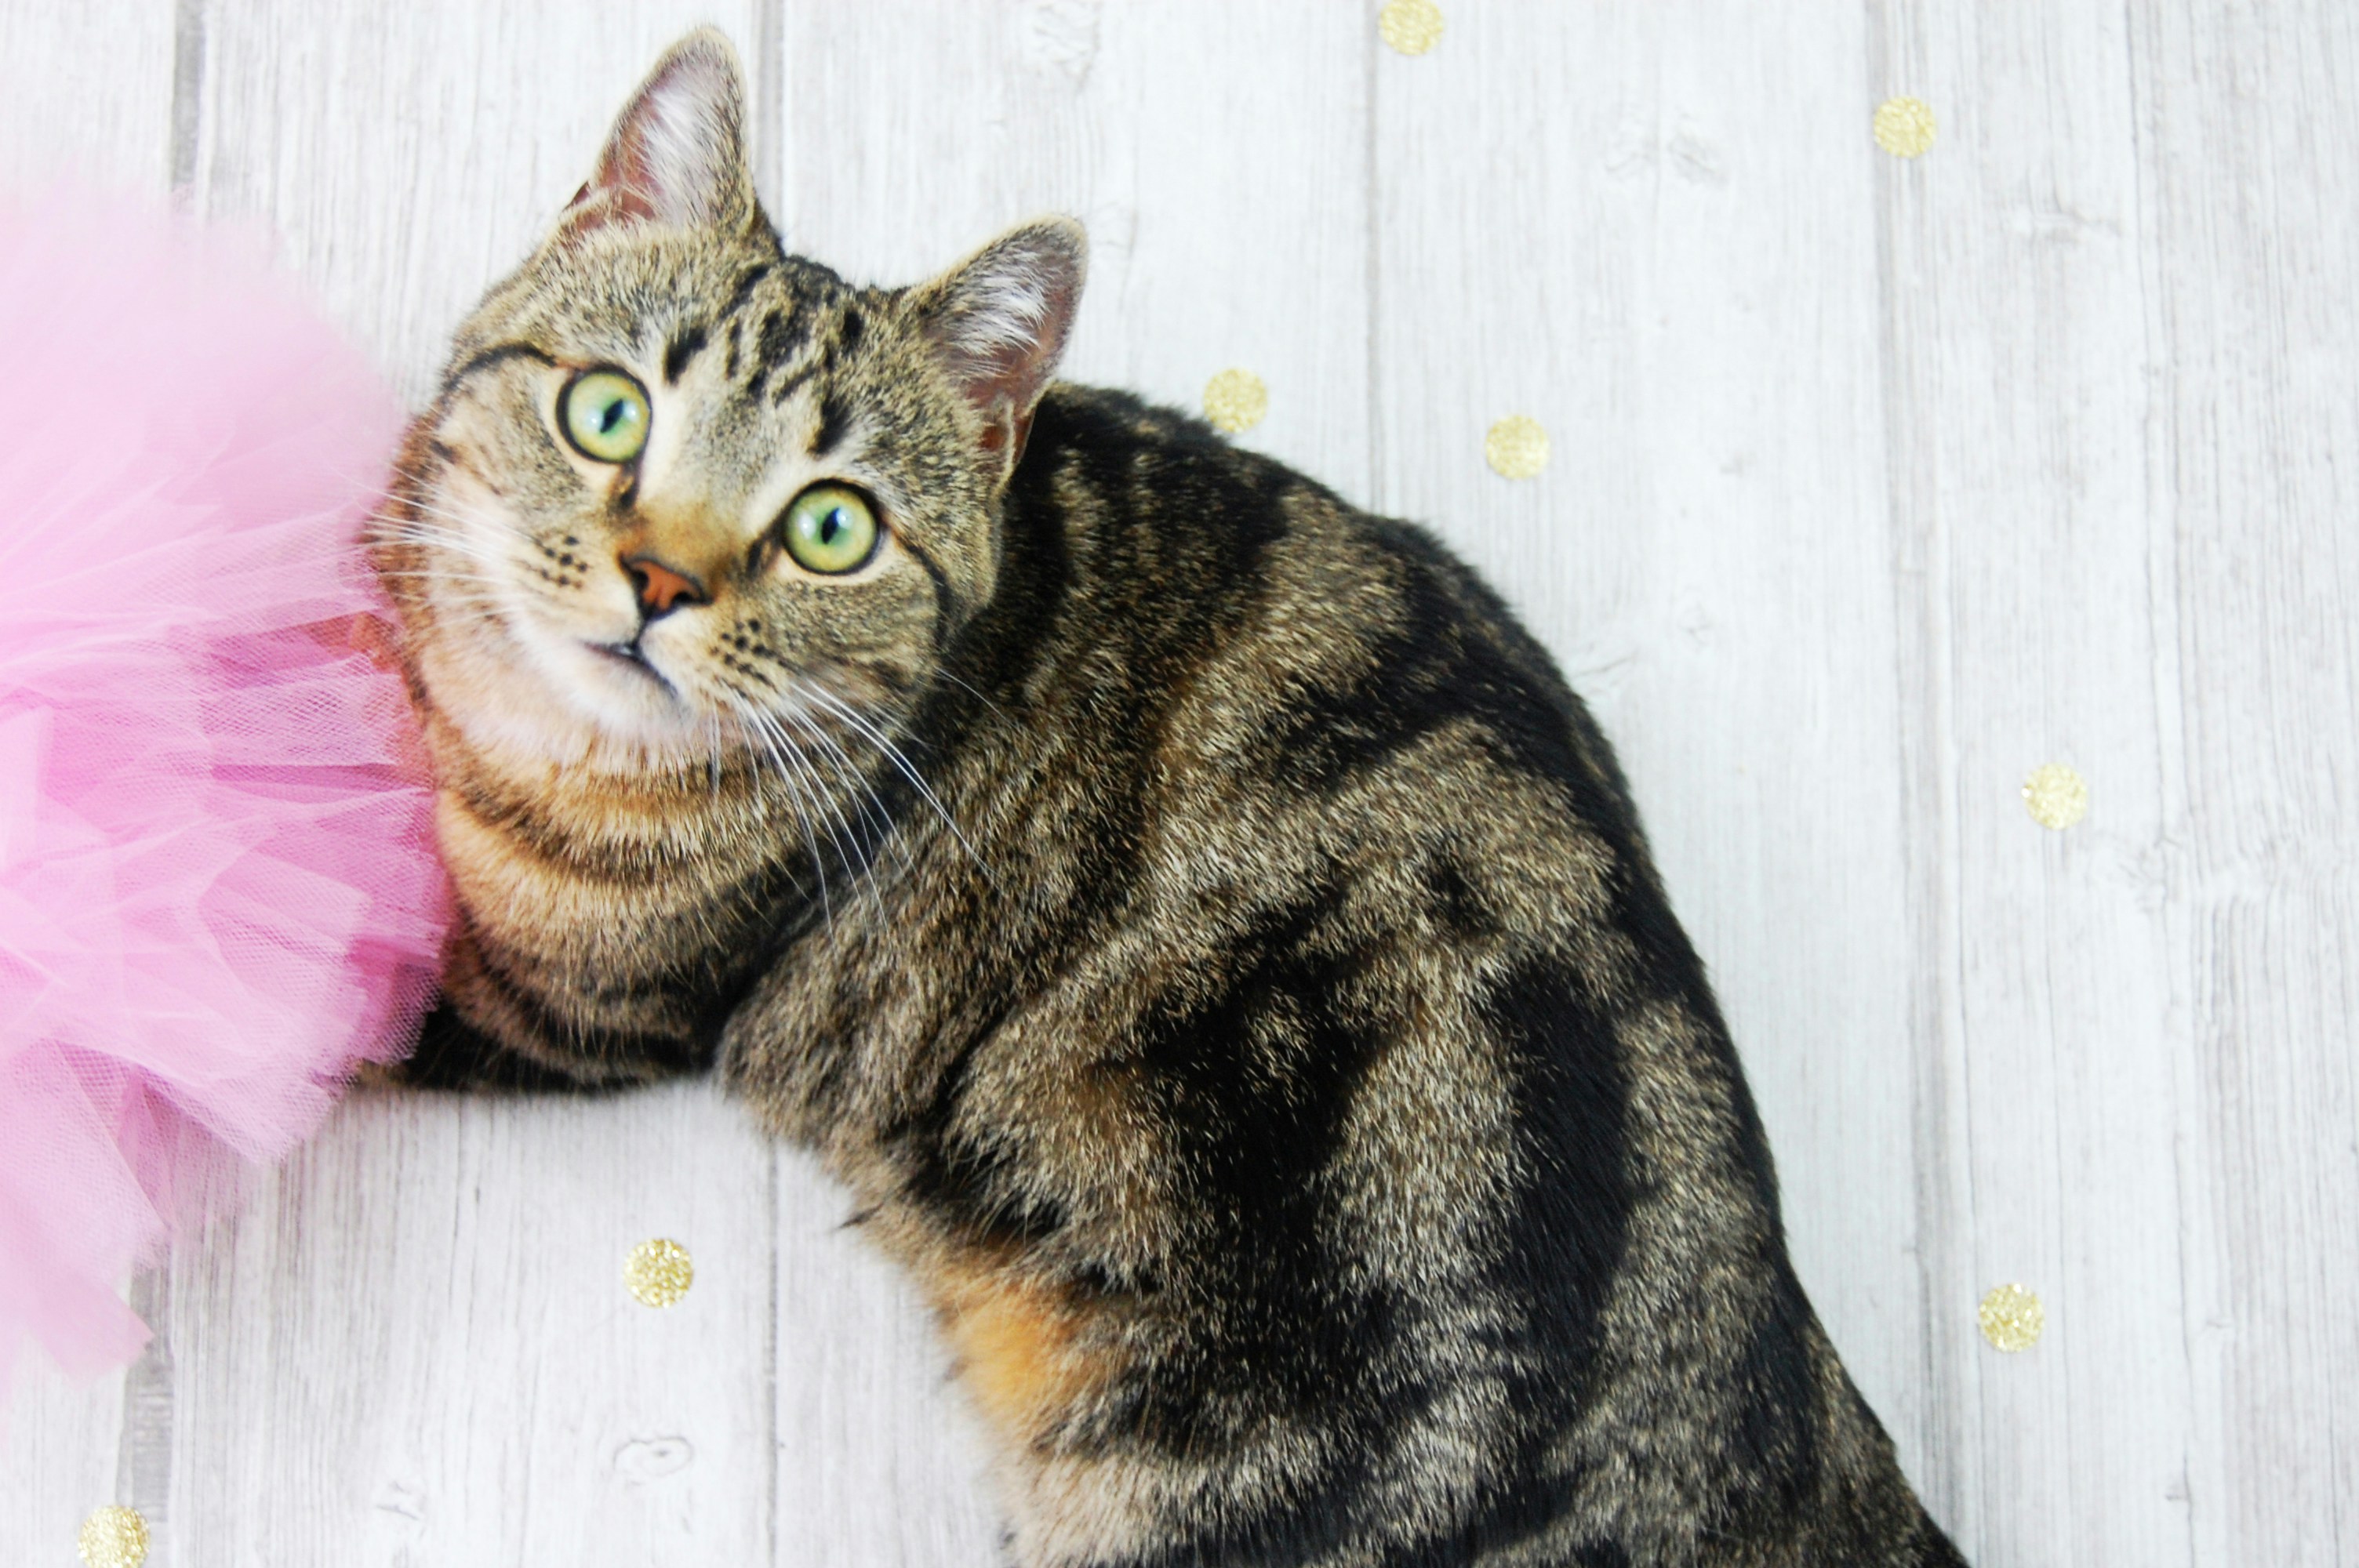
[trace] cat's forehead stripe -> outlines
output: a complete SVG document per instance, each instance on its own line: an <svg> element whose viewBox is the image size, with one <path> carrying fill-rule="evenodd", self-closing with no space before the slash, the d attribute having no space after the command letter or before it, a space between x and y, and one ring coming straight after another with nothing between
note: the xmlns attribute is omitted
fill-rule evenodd
<svg viewBox="0 0 2359 1568"><path fill-rule="evenodd" d="M740 277L731 297L722 308L720 315L724 319L734 317L750 299L756 287L774 270L772 265L766 262L748 268Z"/></svg>
<svg viewBox="0 0 2359 1568"><path fill-rule="evenodd" d="M797 384L810 373L819 356L801 352L810 346L810 302L798 296L785 309L773 308L763 316L756 335L754 362L748 395L757 399L762 395L764 385L773 375L794 376ZM771 395L773 403L783 401L787 389L782 387Z"/></svg>
<svg viewBox="0 0 2359 1568"><path fill-rule="evenodd" d="M852 423L852 410L847 402L832 388L822 392L820 401L819 419L810 449L811 456L818 458L825 458L841 443Z"/></svg>
<svg viewBox="0 0 2359 1568"><path fill-rule="evenodd" d="M795 392L810 380L820 368L821 356L814 354L800 367L781 380L769 397L773 406L782 405ZM757 375L751 389L752 395L758 397L760 379Z"/></svg>
<svg viewBox="0 0 2359 1568"><path fill-rule="evenodd" d="M662 369L666 385L676 385L690 362L708 343L708 332L704 325L690 325L675 335L666 351Z"/></svg>

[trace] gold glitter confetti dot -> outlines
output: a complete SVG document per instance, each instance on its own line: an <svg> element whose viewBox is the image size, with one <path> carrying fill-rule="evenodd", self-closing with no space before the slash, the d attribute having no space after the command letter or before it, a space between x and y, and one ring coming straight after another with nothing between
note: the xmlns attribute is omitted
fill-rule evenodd
<svg viewBox="0 0 2359 1568"><path fill-rule="evenodd" d="M97 1509L86 1518L77 1536L77 1550L82 1562L91 1568L138 1568L147 1559L149 1548L149 1533L146 1520L136 1509L115 1504Z"/></svg>
<svg viewBox="0 0 2359 1568"><path fill-rule="evenodd" d="M1993 1289L1983 1297L1978 1311L1980 1328L1986 1340L1999 1351L2012 1353L2027 1350L2039 1339L2044 1328L2044 1308L2038 1295L2023 1285L2007 1282Z"/></svg>
<svg viewBox="0 0 2359 1568"><path fill-rule="evenodd" d="M693 1267L687 1250L676 1241L657 1238L639 1244L629 1254L624 1271L625 1284L631 1295L642 1304L655 1309L677 1303L687 1293L693 1281Z"/></svg>
<svg viewBox="0 0 2359 1568"><path fill-rule="evenodd" d="M1527 416L1516 415L1499 420L1489 428L1484 441L1484 453L1489 465L1504 478L1527 479L1537 476L1546 467L1549 458L1549 438L1542 425Z"/></svg>
<svg viewBox="0 0 2359 1568"><path fill-rule="evenodd" d="M1936 121L1929 104L1915 97L1897 96L1886 100L1874 113L1873 134L1877 145L1892 155L1906 158L1917 158L1930 148L1936 137Z"/></svg>
<svg viewBox="0 0 2359 1568"><path fill-rule="evenodd" d="M1378 19L1380 32L1386 44L1403 56L1419 56L1430 50L1440 39L1444 27L1442 14L1433 0L1392 0L1381 9Z"/></svg>
<svg viewBox="0 0 2359 1568"><path fill-rule="evenodd" d="M1220 372L1209 380L1203 395L1203 409L1208 419L1217 429L1233 434L1251 428L1261 421L1267 410L1268 395L1265 384L1253 372L1234 368Z"/></svg>
<svg viewBox="0 0 2359 1568"><path fill-rule="evenodd" d="M2081 821L2087 812L2089 795L2087 784L2076 771L2066 765L2049 762L2034 770L2023 783L2021 793L2029 815L2043 827L2057 830L2067 829Z"/></svg>

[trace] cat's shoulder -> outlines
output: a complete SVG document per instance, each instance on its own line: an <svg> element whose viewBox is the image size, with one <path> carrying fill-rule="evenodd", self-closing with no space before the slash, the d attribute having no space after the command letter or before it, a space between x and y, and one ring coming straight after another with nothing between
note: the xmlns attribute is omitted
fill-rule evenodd
<svg viewBox="0 0 2359 1568"><path fill-rule="evenodd" d="M1050 387L1038 406L1024 467L1037 482L1060 478L1151 517L1157 524L1222 536L1250 535L1255 545L1308 534L1355 555L1367 552L1409 557L1458 578L1469 575L1456 557L1424 528L1367 511L1347 499L1321 477L1237 442L1201 417L1125 391L1060 382Z"/></svg>
<svg viewBox="0 0 2359 1568"><path fill-rule="evenodd" d="M1057 382L1042 399L1014 489L1017 505L1058 511L1098 543L1152 535L1158 566L1185 566L1191 596L1232 589L1267 604L1273 592L1315 599L1328 634L1377 636L1390 631L1429 640L1448 630L1475 634L1545 687L1560 686L1553 664L1499 593L1426 525L1362 508L1321 479L1234 441L1201 417L1120 390Z"/></svg>
<svg viewBox="0 0 2359 1568"><path fill-rule="evenodd" d="M1036 408L1034 439L1060 449L1100 447L1193 453L1211 458L1246 456L1203 419L1124 390L1059 381L1049 385Z"/></svg>

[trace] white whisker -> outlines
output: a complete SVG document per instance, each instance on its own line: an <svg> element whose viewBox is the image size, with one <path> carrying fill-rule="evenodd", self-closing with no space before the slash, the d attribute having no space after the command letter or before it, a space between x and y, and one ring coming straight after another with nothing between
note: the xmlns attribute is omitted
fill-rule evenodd
<svg viewBox="0 0 2359 1568"><path fill-rule="evenodd" d="M872 859L860 854L857 837L841 805L833 797L809 755L786 733L777 716L756 710L758 719L773 733L802 769L811 794L834 824L829 831L842 852L843 869L856 875L867 871L872 892L875 892Z"/></svg>
<svg viewBox="0 0 2359 1568"><path fill-rule="evenodd" d="M895 830L887 807L873 784L860 770L838 741L805 714L792 715L802 729L829 751L839 775L858 787L874 806L873 820L877 824L880 845L889 844L901 858L905 869L914 866L908 848ZM854 800L864 817L871 817L869 808Z"/></svg>
<svg viewBox="0 0 2359 1568"><path fill-rule="evenodd" d="M832 931L832 909L825 872L825 859L813 827L811 807L822 804L818 795L806 795L805 786L789 766L788 754L805 768L809 766L793 745L766 716L744 699L725 689L723 696L738 713L742 724L768 754L780 783L788 790L818 882L824 918Z"/></svg>
<svg viewBox="0 0 2359 1568"><path fill-rule="evenodd" d="M807 692L872 743L904 774L956 838L984 876L997 885L997 878L932 791L898 748L863 716L816 681L796 682L798 692Z"/></svg>

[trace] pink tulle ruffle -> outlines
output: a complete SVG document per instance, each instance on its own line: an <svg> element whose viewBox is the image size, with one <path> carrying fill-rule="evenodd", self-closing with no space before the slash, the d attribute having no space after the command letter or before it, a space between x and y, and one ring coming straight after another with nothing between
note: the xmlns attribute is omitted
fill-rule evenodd
<svg viewBox="0 0 2359 1568"><path fill-rule="evenodd" d="M364 653L379 607L353 544L398 434L389 392L249 239L121 205L54 198L0 207L0 579L10 607L0 620L0 1405L8 1368L27 1335L72 1373L125 1363L147 1336L119 1294L123 1279L250 1165L277 1160L317 1126L358 1062L397 1055L429 993L447 903L400 681Z"/></svg>

